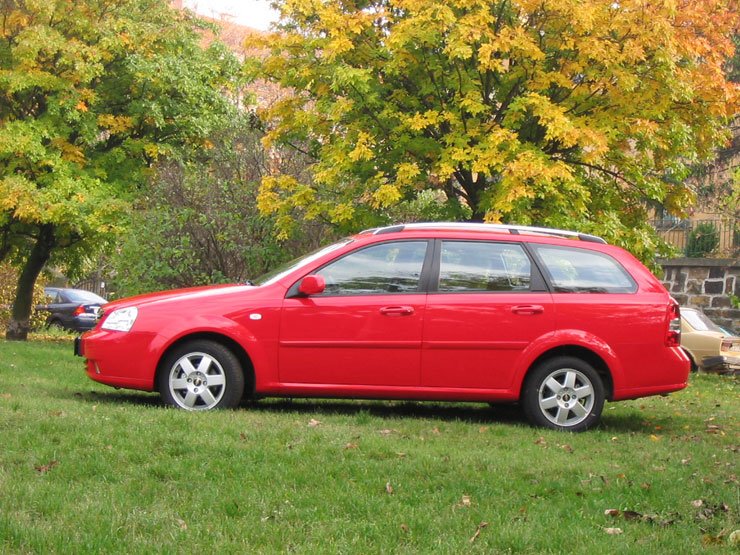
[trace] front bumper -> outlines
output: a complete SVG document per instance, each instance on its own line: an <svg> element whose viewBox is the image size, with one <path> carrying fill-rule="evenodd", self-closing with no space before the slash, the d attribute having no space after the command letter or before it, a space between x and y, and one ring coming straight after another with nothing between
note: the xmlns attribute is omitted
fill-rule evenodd
<svg viewBox="0 0 740 555"><path fill-rule="evenodd" d="M126 333L95 329L76 339L74 343L74 355L85 358L85 367L88 377L98 382L113 386L150 391L154 389L155 374L159 355L154 344L157 337L156 333L138 332L130 332Z"/></svg>

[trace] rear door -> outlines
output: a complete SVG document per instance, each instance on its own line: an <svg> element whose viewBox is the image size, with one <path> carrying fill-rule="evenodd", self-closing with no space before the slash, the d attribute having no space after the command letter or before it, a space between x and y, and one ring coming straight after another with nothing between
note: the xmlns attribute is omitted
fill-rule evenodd
<svg viewBox="0 0 740 555"><path fill-rule="evenodd" d="M551 295L546 289L543 278L522 246L515 242L440 240L437 249L438 272L430 289L425 317L422 356L422 385L430 387L494 389L508 388L512 382L514 369L523 350L538 338L554 331L554 315Z"/></svg>

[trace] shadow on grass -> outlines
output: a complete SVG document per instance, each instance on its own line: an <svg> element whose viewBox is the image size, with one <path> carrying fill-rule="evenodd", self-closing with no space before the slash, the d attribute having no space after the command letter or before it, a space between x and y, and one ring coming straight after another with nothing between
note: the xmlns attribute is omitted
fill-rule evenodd
<svg viewBox="0 0 740 555"><path fill-rule="evenodd" d="M498 404L491 406L481 403L459 403L369 400L359 399L282 398L270 397L256 401L244 400L237 410L271 413L280 413L311 416L322 415L358 416L364 414L374 417L389 419L430 419L442 421L460 421L475 424L490 424L494 423L524 425L528 424L519 406L510 404ZM669 418L654 419L653 415L637 411L621 412L617 414L605 412L596 430L614 434L627 432L647 434L654 433L655 425L659 425L663 433L681 432L681 423L673 423ZM123 390L109 392L92 391L72 393L73 397L89 403L122 404L146 407L164 407L158 394Z"/></svg>
<svg viewBox="0 0 740 555"><path fill-rule="evenodd" d="M241 407L247 410L269 412L279 412L291 414L356 416L366 414L370 416L390 419L397 418L414 418L450 421L454 420L479 424L496 422L509 423L526 423L519 406L502 404L492 407L486 404L476 403L451 403L399 401L349 400L295 399L268 398L259 401L242 403Z"/></svg>

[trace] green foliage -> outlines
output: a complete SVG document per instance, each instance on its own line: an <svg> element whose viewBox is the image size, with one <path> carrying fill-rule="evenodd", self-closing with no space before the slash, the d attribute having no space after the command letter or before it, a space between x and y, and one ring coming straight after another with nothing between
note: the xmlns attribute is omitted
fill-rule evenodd
<svg viewBox="0 0 740 555"><path fill-rule="evenodd" d="M733 51L730 33L739 19L727 0L698 0L678 6L668 3L539 0L480 2L472 0L373 0L369 2L280 0L280 31L265 38L262 46L270 52L262 61L248 60L247 67L255 77L265 75L291 91L261 113L269 131L266 144L293 144L315 158L310 181L273 173L263 180L259 203L264 213L277 214L286 234L291 218L326 219L344 227L357 227L383 219L390 207L413 200L420 189L441 190L448 202L468 207L472 218L571 228L596 233L629 248L644 260L653 258L658 241L647 224L648 204L665 206L669 212L680 214L694 198L683 182L692 164L710 156L726 135L724 126L737 109L737 90L723 75L723 64Z"/></svg>
<svg viewBox="0 0 740 555"><path fill-rule="evenodd" d="M698 224L689 234L685 251L686 256L698 258L704 257L711 253L719 246L720 240L718 231L715 225L710 222L703 222Z"/></svg>
<svg viewBox="0 0 740 555"><path fill-rule="evenodd" d="M131 224L112 260L115 275L110 284L117 297L157 290L225 282L242 282L260 275L286 259L295 256L294 251L314 247L322 238L320 226L302 226L302 238L286 244L278 242L273 218L260 215L255 205L259 180L268 162L260 140L261 134L252 127L252 118L247 114L235 118L230 124L210 135L208 149L187 149L179 162L160 163L147 194L137 205L131 216ZM297 167L294 160L292 165L282 160L284 167Z"/></svg>

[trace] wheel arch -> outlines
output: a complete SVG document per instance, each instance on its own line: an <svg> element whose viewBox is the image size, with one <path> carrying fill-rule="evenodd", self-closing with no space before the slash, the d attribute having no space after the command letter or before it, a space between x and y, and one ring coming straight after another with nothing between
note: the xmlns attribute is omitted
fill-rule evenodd
<svg viewBox="0 0 740 555"><path fill-rule="evenodd" d="M190 341L203 340L211 341L217 343L230 350L236 357L241 367L245 378L244 397L250 397L254 394L255 384L255 374L254 365L251 358L243 346L233 339L227 336L213 332L197 332L191 334L185 335L170 344L161 354L157 363L155 378L155 384L161 371L166 371L163 365L163 362L171 351Z"/></svg>
<svg viewBox="0 0 740 555"><path fill-rule="evenodd" d="M601 356L589 349L585 347L577 345L563 345L551 349L542 353L530 364L524 377L525 381L537 366L549 359L561 356L569 356L581 359L591 365L596 371L602 379L607 400L612 400L614 391L614 383L610 368ZM520 394L525 390L522 387Z"/></svg>

